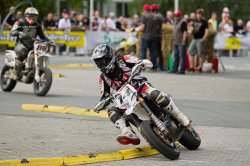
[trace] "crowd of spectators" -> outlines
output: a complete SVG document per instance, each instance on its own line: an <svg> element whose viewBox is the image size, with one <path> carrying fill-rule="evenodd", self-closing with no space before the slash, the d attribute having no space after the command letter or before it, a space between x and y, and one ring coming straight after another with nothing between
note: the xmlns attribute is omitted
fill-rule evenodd
<svg viewBox="0 0 250 166"><path fill-rule="evenodd" d="M222 11L220 19L215 12L211 14L211 18L207 20L204 16L206 12L202 9L197 9L197 11L187 14L180 11L167 11L165 16L164 16L158 12L159 8L156 4L151 5L145 4L141 16L135 14L131 19L125 18L122 15L115 19L115 13L111 12L109 13L108 17L100 17L99 11L95 11L91 17L88 17L74 10L69 11L63 10L60 16L49 12L46 17L41 22L42 26L44 30L62 30L66 32L73 31L85 31L91 28L94 31L112 31L116 32L121 31L125 31L132 28L137 29L142 32L138 34L139 44L137 50L137 55L142 58L150 58L154 65L153 70L163 70L161 71L171 70L172 73L176 73L185 74L185 66L189 65L189 71L202 71L202 65L205 60L211 63L214 56L214 52L213 48L214 44L214 38L218 32L244 35L250 32L250 20L245 24L242 19L238 19L234 24L231 18L229 8L225 7ZM14 11L14 7L10 7L11 14L5 23L5 29L11 29L14 23L23 16L21 11ZM168 57L173 54L174 61L172 65L168 62L172 59ZM90 18L92 22L92 26L90 28ZM150 52L146 52L148 48Z"/></svg>

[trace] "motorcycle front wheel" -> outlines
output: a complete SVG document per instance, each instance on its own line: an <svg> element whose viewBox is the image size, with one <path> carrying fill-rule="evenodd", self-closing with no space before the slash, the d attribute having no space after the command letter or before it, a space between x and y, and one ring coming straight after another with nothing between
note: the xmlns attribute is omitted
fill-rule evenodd
<svg viewBox="0 0 250 166"><path fill-rule="evenodd" d="M48 92L50 90L52 82L52 74L51 70L47 68L42 68L42 66L39 70L39 74L40 80L38 83L34 78L33 88L34 92L37 96L45 96Z"/></svg>
<svg viewBox="0 0 250 166"><path fill-rule="evenodd" d="M156 134L154 130L154 126L148 121L143 121L140 125L141 132L143 136L151 146L157 150L163 155L167 158L173 160L175 160L179 158L180 152L177 148L175 144L173 142L172 145L166 143Z"/></svg>
<svg viewBox="0 0 250 166"><path fill-rule="evenodd" d="M15 87L17 82L16 81L9 78L8 78L7 74L8 76L8 71L10 76L10 72L12 68L6 65L2 68L0 79L1 79L1 89L6 92L8 92L12 91Z"/></svg>

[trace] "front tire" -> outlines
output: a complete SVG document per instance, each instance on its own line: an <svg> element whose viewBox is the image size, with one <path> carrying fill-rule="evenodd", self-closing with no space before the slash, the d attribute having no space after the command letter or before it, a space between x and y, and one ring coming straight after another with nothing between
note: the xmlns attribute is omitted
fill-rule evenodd
<svg viewBox="0 0 250 166"><path fill-rule="evenodd" d="M188 130L184 132L184 133L179 141L183 146L190 150L194 150L198 149L201 143L201 140L199 135L192 127L192 130Z"/></svg>
<svg viewBox="0 0 250 166"><path fill-rule="evenodd" d="M1 79L1 89L6 92L11 92L15 87L17 82L16 81L9 78L6 78L7 76L6 77L7 73L5 72L10 72L10 71L12 68L6 65L2 68L0 79Z"/></svg>
<svg viewBox="0 0 250 166"><path fill-rule="evenodd" d="M149 144L157 150L163 155L167 158L173 160L175 160L179 158L180 152L176 147L174 143L173 142L173 146L165 143L159 137L154 131L152 124L148 121L143 121L140 125L141 132L142 134Z"/></svg>
<svg viewBox="0 0 250 166"><path fill-rule="evenodd" d="M38 82L34 79L33 87L34 93L38 96L45 96L48 92L50 89L52 82L52 74L51 70L47 68L42 68L42 66L39 70L39 76L41 80Z"/></svg>

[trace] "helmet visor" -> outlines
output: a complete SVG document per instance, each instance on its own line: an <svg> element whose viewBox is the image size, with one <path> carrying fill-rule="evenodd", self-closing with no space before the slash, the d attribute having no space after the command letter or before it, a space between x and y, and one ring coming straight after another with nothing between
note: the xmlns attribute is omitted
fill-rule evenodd
<svg viewBox="0 0 250 166"><path fill-rule="evenodd" d="M100 59L96 59L94 60L98 68L102 71L106 69L106 68L110 63L112 59L108 58L98 58Z"/></svg>
<svg viewBox="0 0 250 166"><path fill-rule="evenodd" d="M28 21L32 22L36 22L38 18L38 16L34 14L28 14L25 16Z"/></svg>

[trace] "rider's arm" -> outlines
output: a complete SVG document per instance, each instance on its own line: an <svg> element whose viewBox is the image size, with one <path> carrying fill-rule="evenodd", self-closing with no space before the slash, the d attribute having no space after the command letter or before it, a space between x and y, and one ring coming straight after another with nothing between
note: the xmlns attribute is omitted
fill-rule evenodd
<svg viewBox="0 0 250 166"><path fill-rule="evenodd" d="M129 66L127 67L132 68L137 64L141 63L143 66L143 68L141 69L148 70L146 69L151 69L153 66L152 62L146 59L141 60L136 57L129 55L124 55L123 58L124 62L125 60L126 66Z"/></svg>
<svg viewBox="0 0 250 166"><path fill-rule="evenodd" d="M49 40L45 35L42 29L41 25L38 25L37 30L37 34L42 40L49 41Z"/></svg>
<svg viewBox="0 0 250 166"><path fill-rule="evenodd" d="M110 88L106 81L105 80L103 75L101 75L99 79L100 90L101 96L101 100L102 100L106 98L110 95Z"/></svg>

